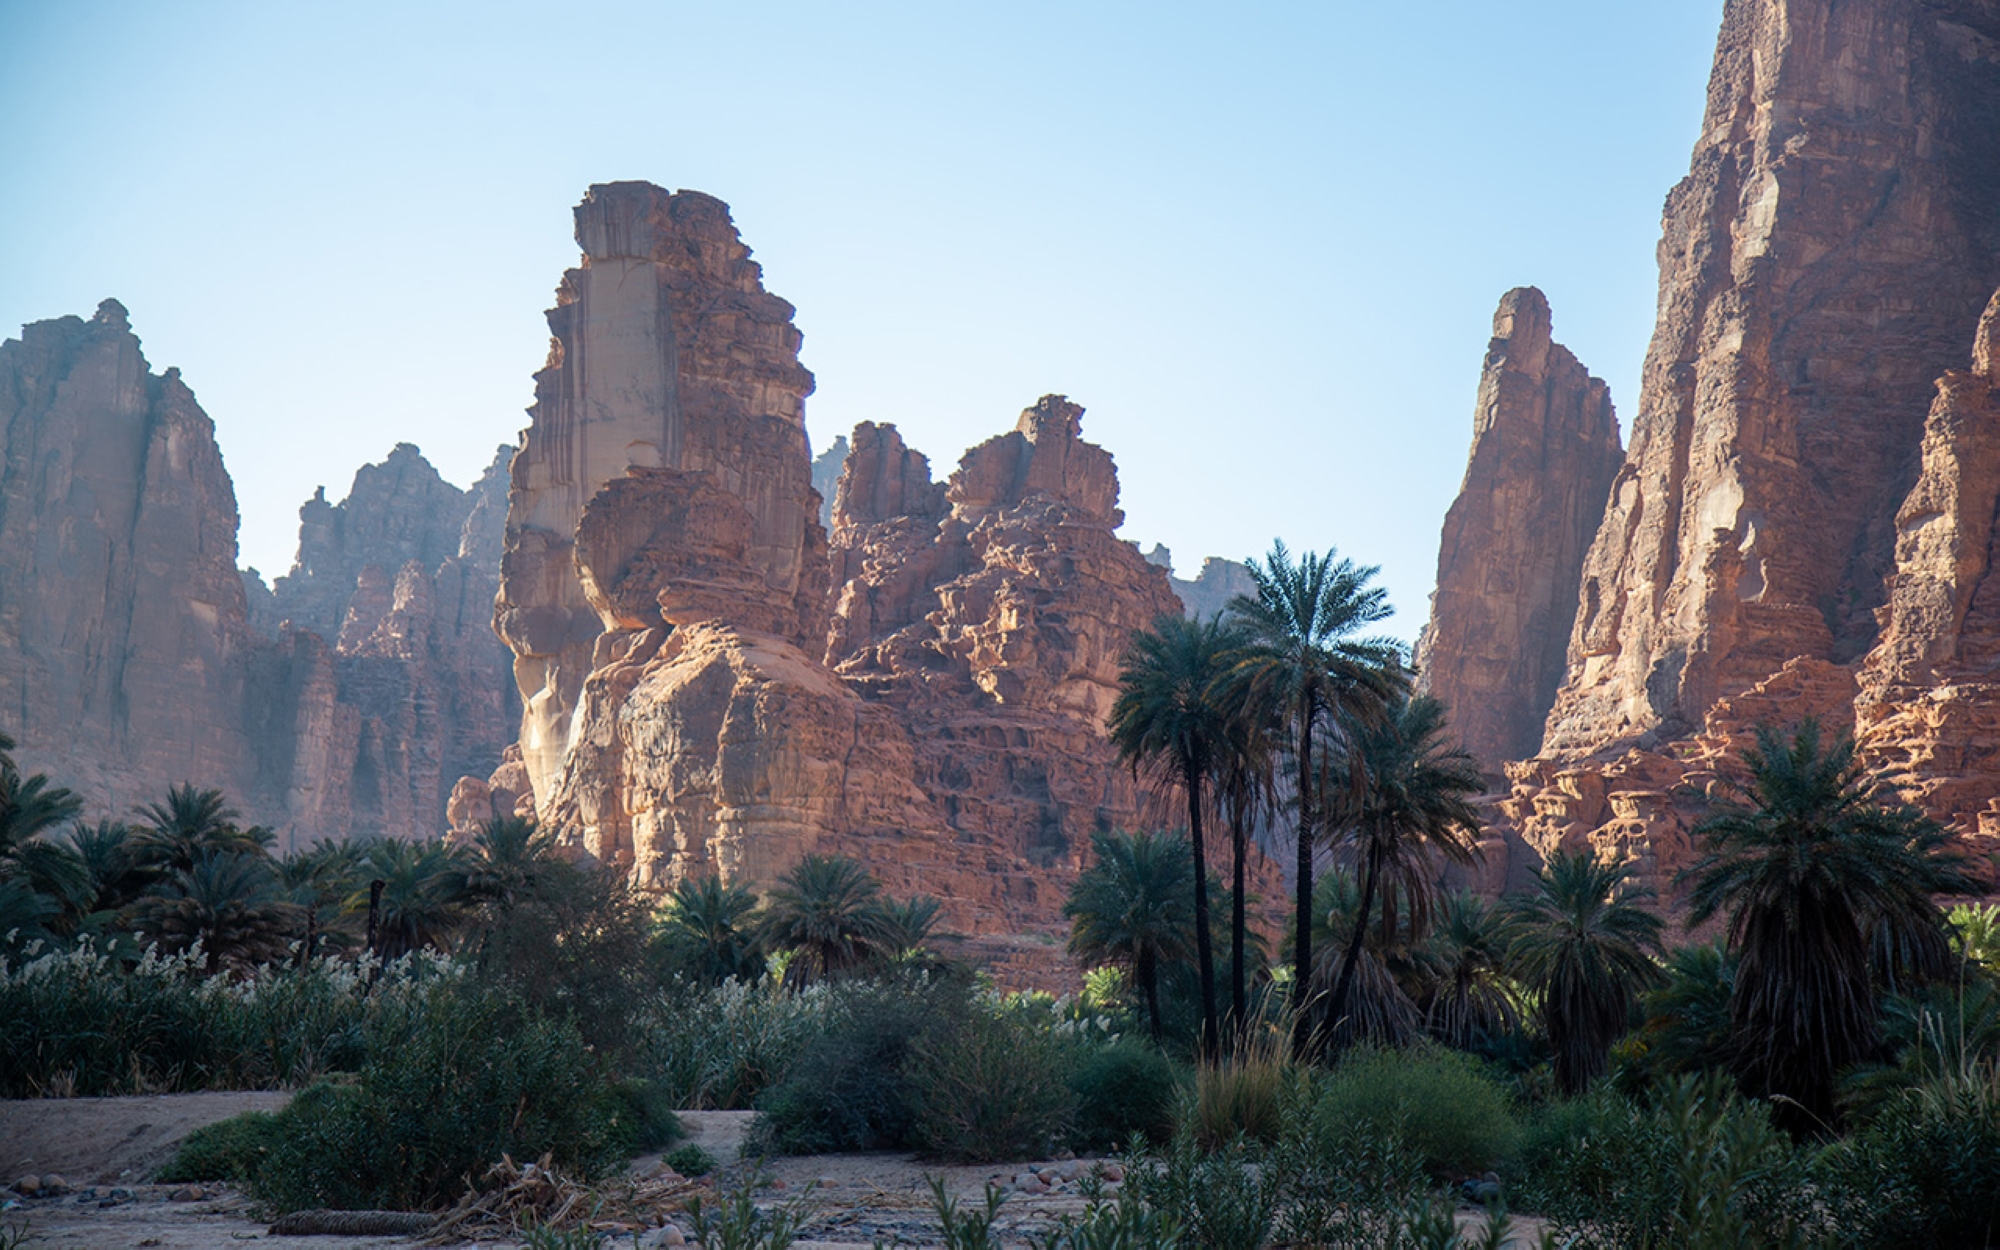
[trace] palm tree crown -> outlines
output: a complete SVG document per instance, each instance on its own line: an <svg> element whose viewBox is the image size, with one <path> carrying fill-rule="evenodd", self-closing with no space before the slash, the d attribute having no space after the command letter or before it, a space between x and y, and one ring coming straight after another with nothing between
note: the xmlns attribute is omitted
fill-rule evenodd
<svg viewBox="0 0 2000 1250"><path fill-rule="evenodd" d="M731 978L751 980L763 966L750 918L758 903L754 893L739 883L724 885L716 875L681 879L668 899L658 923L657 937L671 965L696 980L716 985Z"/></svg>
<svg viewBox="0 0 2000 1250"><path fill-rule="evenodd" d="M1867 1057L1876 1046L1875 982L1937 975L1951 964L1950 932L1935 895L1977 892L1978 884L1948 847L1948 832L1912 808L1896 802L1867 774L1846 734L1825 745L1818 722L1807 719L1789 742L1769 727L1758 729L1756 746L1744 754L1749 781L1731 787L1737 799L1697 827L1703 856L1682 875L1692 882L1690 923L1698 924L1726 911L1729 950L1738 963L1731 1005L1739 1078L1752 1094L1785 1096L1779 1115L1795 1128L1832 1124L1837 1072Z"/></svg>
<svg viewBox="0 0 2000 1250"><path fill-rule="evenodd" d="M1513 961L1538 996L1540 1017L1554 1052L1554 1074L1566 1092L1577 1092L1606 1069L1609 1047L1626 1028L1636 993L1659 980L1662 920L1639 905L1650 893L1628 887L1629 866L1604 864L1588 851L1556 853L1537 877L1538 891L1512 904L1516 934L1511 950Z"/></svg>
<svg viewBox="0 0 2000 1250"><path fill-rule="evenodd" d="M761 932L767 947L794 952L784 974L788 984L801 985L825 978L838 978L863 970L883 956L890 929L878 881L857 862L841 856L808 854L785 875L769 896Z"/></svg>

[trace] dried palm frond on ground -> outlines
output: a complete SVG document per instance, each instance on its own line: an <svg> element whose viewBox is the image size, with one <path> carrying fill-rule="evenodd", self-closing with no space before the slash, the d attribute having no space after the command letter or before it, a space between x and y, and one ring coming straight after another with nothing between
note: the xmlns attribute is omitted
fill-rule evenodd
<svg viewBox="0 0 2000 1250"><path fill-rule="evenodd" d="M326 1235L356 1236L413 1235L428 1232L439 1218L435 1213L374 1210L346 1210L312 1209L288 1213L271 1224L268 1231L270 1236L303 1236Z"/></svg>
<svg viewBox="0 0 2000 1250"><path fill-rule="evenodd" d="M427 1245L513 1234L532 1228L554 1229L588 1228L605 1232L630 1232L659 1225L669 1213L683 1209L686 1199L706 1188L706 1182L691 1180L667 1169L648 1177L627 1177L593 1186L555 1170L549 1157L523 1165L505 1156L484 1175L484 1188L471 1190L428 1231Z"/></svg>

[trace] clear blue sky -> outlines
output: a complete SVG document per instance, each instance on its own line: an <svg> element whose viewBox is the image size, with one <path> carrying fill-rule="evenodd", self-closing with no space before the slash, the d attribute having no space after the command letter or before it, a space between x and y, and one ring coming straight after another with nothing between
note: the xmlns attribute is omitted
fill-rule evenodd
<svg viewBox="0 0 2000 1250"><path fill-rule="evenodd" d="M321 483L340 498L357 466L407 439L462 485L524 425L555 283L575 258L569 211L590 182L641 178L726 199L772 290L794 303L818 386L807 415L816 448L862 419L895 421L941 474L1045 391L1069 393L1121 467L1128 539L1169 544L1185 574L1206 554L1260 554L1273 536L1380 564L1407 637L1425 615L1440 522L1463 470L1474 390L1495 300L1509 286L1534 283L1550 294L1558 337L1609 383L1627 428L1653 316L1659 208L1695 141L1721 0L1250 4L340 4L116 4L82 0L0 1L0 330L121 299L156 369L178 364L216 424L243 513L242 559L272 575L290 565L298 505Z"/></svg>

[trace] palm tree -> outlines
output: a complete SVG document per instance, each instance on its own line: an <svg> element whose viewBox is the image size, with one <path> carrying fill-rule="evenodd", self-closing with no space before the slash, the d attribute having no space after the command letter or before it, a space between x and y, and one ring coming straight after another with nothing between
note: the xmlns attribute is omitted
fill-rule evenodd
<svg viewBox="0 0 2000 1250"><path fill-rule="evenodd" d="M1229 611L1245 627L1252 641L1232 670L1230 699L1239 704L1265 704L1282 710L1296 767L1298 816L1293 958L1295 994L1305 995L1312 980L1313 848L1320 822L1315 807L1315 735L1324 731L1338 736L1349 723L1374 718L1405 682L1398 645L1388 640L1354 638L1355 633L1391 614L1384 590L1368 586L1378 569L1308 552L1295 564L1283 542L1275 542L1266 561L1248 565L1256 595L1235 597ZM1313 1051L1311 1016L1302 997L1295 1003L1293 1053L1303 1059Z"/></svg>
<svg viewBox="0 0 2000 1250"><path fill-rule="evenodd" d="M1906 978L1919 982L1948 970L1953 962L1949 928L1934 896L1978 892L1978 884L1948 846L1949 834L1935 822L1894 799L1867 775L1846 734L1824 746L1818 722L1807 719L1788 744L1774 729L1759 728L1756 746L1744 754L1749 780L1731 787L1737 799L1697 827L1704 855L1682 875L1692 882L1690 922L1696 925L1726 911L1728 948L1738 964L1730 1014L1737 1044L1737 1075L1750 1094L1783 1097L1778 1117L1796 1131L1835 1123L1835 1081L1841 1069L1869 1057L1877 1045L1875 984Z"/></svg>
<svg viewBox="0 0 2000 1250"><path fill-rule="evenodd" d="M264 828L240 829L235 823L239 815L218 789L198 789L190 782L170 787L166 803L141 804L136 810L143 819L133 851L135 862L158 874L189 869L207 849L236 854L263 854L271 836Z"/></svg>
<svg viewBox="0 0 2000 1250"><path fill-rule="evenodd" d="M441 841L413 842L385 839L368 844L360 859L358 876L364 883L346 900L349 913L364 914L369 910L374 882L382 882L374 954L388 961L423 948L443 949L464 919L467 901L454 885L464 878L459 852Z"/></svg>
<svg viewBox="0 0 2000 1250"><path fill-rule="evenodd" d="M1229 714L1221 700L1220 681L1243 641L1234 629L1216 619L1200 622L1163 614L1151 629L1133 634L1120 677L1120 690L1107 724L1112 742L1137 776L1143 769L1182 790L1193 854L1194 897L1201 1014L1202 1055L1212 1061L1220 1052L1214 988L1214 963L1207 890L1207 862L1203 818L1207 808L1204 789L1212 771L1225 756Z"/></svg>
<svg viewBox="0 0 2000 1250"><path fill-rule="evenodd" d="M1425 1009L1425 1027L1444 1044L1466 1050L1520 1028L1520 1015L1515 990L1509 974L1508 935L1503 915L1472 894L1454 893L1445 900L1426 952L1434 974Z"/></svg>
<svg viewBox="0 0 2000 1250"><path fill-rule="evenodd" d="M835 979L859 972L888 954L889 924L877 880L857 862L842 856L807 854L770 892L761 929L764 943L769 948L794 952L783 974L788 985L801 986L822 979Z"/></svg>
<svg viewBox="0 0 2000 1250"><path fill-rule="evenodd" d="M1331 1018L1324 1034L1341 1047L1361 1040L1397 1046L1407 1040L1420 1025L1420 1013L1404 982L1413 970L1413 953L1402 933L1384 931L1360 921L1360 891L1350 874L1337 868L1322 875L1315 885L1314 933L1315 937L1314 991L1323 994L1343 971L1350 977L1351 995L1345 1010ZM1352 949L1351 938L1361 937L1361 949L1351 964L1338 953Z"/></svg>
<svg viewBox="0 0 2000 1250"><path fill-rule="evenodd" d="M293 908L282 896L271 861L209 847L187 868L174 868L135 908L136 927L171 952L181 952L201 944L209 973L218 972L224 964L243 965L271 960L283 951L294 919Z"/></svg>
<svg viewBox="0 0 2000 1250"><path fill-rule="evenodd" d="M493 818L481 825L470 847L470 853L458 855L443 889L473 903L497 905L503 911L524 899L534 896L556 855L554 833L539 830L533 818L506 816Z"/></svg>
<svg viewBox="0 0 2000 1250"><path fill-rule="evenodd" d="M1660 980L1661 919L1639 905L1651 892L1628 888L1629 866L1604 864L1588 852L1557 852L1537 876L1537 892L1513 903L1512 914L1516 932L1510 956L1538 998L1540 1020L1552 1046L1554 1075L1563 1091L1574 1094L1606 1070L1609 1047L1626 1028L1636 993Z"/></svg>
<svg viewBox="0 0 2000 1250"><path fill-rule="evenodd" d="M1188 841L1175 834L1142 832L1133 836L1101 830L1093 834L1094 863L1080 874L1063 911L1072 923L1068 952L1087 965L1111 964L1127 971L1145 999L1153 1041L1158 1044L1162 1031L1158 981L1163 966L1193 956L1195 926L1189 878L1194 870Z"/></svg>
<svg viewBox="0 0 2000 1250"><path fill-rule="evenodd" d="M339 906L353 891L361 850L356 844L322 839L310 847L285 856L276 866L281 893L298 911L303 918L304 927L297 955L298 964L302 967L317 955L322 936L322 916ZM336 934L345 940L351 940L347 935Z"/></svg>
<svg viewBox="0 0 2000 1250"><path fill-rule="evenodd" d="M93 914L117 913L142 895L149 877L134 860L134 840L131 829L121 822L107 819L91 824L79 822L72 826L68 838L70 848L84 866L89 877L92 896L89 911Z"/></svg>
<svg viewBox="0 0 2000 1250"><path fill-rule="evenodd" d="M731 978L753 980L762 966L751 916L758 904L754 893L740 884L724 885L718 876L681 879L667 901L657 927L657 937L672 964L701 982L718 984Z"/></svg>
<svg viewBox="0 0 2000 1250"><path fill-rule="evenodd" d="M87 867L71 848L43 836L52 828L74 817L81 807L81 800L66 788L51 786L45 774L23 776L8 763L0 767L0 879L12 879L45 901L47 907L24 908L51 922L55 930L67 934L88 910L90 881Z"/></svg>
<svg viewBox="0 0 2000 1250"><path fill-rule="evenodd" d="M1213 767L1214 785L1230 830L1232 865L1230 907L1231 1019L1239 1036L1249 1021L1246 953L1254 943L1247 926L1247 855L1254 828L1264 814L1277 808L1275 771L1283 730L1274 707L1253 697L1255 692L1225 678L1223 689L1226 714L1221 752Z"/></svg>
<svg viewBox="0 0 2000 1250"><path fill-rule="evenodd" d="M1361 878L1358 920L1329 1003L1330 1019L1338 1020L1346 1008L1349 988L1379 892L1382 901L1381 921L1385 937L1398 929L1398 901L1406 905L1409 940L1414 944L1426 938L1437 887L1434 855L1462 864L1471 862L1479 829L1478 813L1468 799L1485 788L1474 757L1444 738L1446 719L1442 703L1423 695L1401 699L1380 722L1358 725L1349 735L1347 752L1358 765L1362 786L1341 791L1326 813L1336 850L1359 860Z"/></svg>

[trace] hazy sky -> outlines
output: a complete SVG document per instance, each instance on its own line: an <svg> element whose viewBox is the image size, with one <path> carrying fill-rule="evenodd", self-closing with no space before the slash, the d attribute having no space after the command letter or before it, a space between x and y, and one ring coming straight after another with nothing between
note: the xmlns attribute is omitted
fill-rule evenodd
<svg viewBox="0 0 2000 1250"><path fill-rule="evenodd" d="M1129 539L1169 544L1184 576L1205 556L1261 554L1273 536L1380 564L1407 637L1425 616L1440 523L1463 470L1475 387L1495 301L1511 285L1538 284L1551 298L1557 336L1608 382L1627 428L1653 315L1660 206L1695 142L1721 0L1242 4L389 4L116 4L74 0L0 0L0 330L121 299L155 369L178 364L216 425L243 514L242 561L275 575L291 564L299 504L320 484L341 498L356 467L409 440L462 485L525 425L555 282L576 257L569 212L590 182L641 178L726 199L772 290L795 304L818 389L807 409L816 450L860 420L895 421L940 475L1046 391L1086 405L1085 433L1118 457Z"/></svg>

